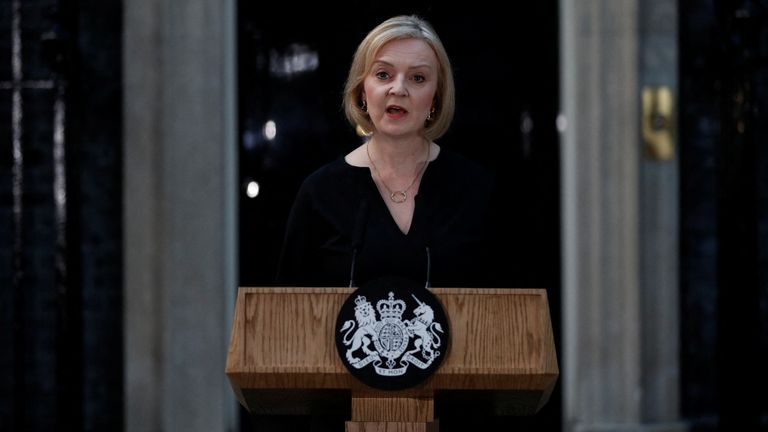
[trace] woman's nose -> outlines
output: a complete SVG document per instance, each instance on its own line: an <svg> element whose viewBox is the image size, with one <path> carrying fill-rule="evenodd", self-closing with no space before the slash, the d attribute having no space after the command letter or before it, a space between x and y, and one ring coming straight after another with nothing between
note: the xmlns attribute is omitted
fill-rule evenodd
<svg viewBox="0 0 768 432"><path fill-rule="evenodd" d="M407 96L407 89L405 85L405 78L398 78L393 81L393 86L389 90L389 95L402 96Z"/></svg>

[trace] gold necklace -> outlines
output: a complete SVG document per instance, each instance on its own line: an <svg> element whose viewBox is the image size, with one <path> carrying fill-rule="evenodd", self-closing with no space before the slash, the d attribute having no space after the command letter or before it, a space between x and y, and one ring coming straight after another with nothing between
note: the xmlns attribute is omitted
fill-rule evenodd
<svg viewBox="0 0 768 432"><path fill-rule="evenodd" d="M394 191L386 185L370 154L369 147L370 141L366 145L366 151L369 161L374 172L383 186L384 186L389 193L389 196L392 201L399 204L405 202L408 197L407 192L416 182L424 172L429 162L430 154L430 144L427 142L427 155L426 160L419 171L418 171L409 185L404 189L400 191Z"/></svg>

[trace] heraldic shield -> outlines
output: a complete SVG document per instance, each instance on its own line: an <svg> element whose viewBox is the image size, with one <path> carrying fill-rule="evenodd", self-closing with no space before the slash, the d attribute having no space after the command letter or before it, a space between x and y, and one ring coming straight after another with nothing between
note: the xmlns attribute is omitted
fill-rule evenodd
<svg viewBox="0 0 768 432"><path fill-rule="evenodd" d="M371 387L383 390L400 390L416 386L434 373L438 368L447 351L449 336L448 320L438 299L428 290L413 281L397 278L384 278L369 282L352 293L343 304L336 321L336 346L342 362L352 375Z"/></svg>

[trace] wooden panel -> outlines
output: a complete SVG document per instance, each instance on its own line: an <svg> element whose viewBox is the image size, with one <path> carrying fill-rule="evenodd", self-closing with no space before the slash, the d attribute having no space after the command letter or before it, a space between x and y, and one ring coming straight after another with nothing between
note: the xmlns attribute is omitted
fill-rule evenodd
<svg viewBox="0 0 768 432"><path fill-rule="evenodd" d="M559 373L556 359L545 290L535 289L458 289L434 288L433 292L441 301L450 320L452 342L440 369L420 387L395 393L387 392L385 397L430 395L434 389L520 389L550 391ZM337 311L352 290L347 288L240 288L226 372L237 392L239 388L280 388L327 389L340 388L363 390L368 388L348 374L335 352L334 329Z"/></svg>
<svg viewBox="0 0 768 432"><path fill-rule="evenodd" d="M261 371L315 371L321 373L334 372L340 365L337 356L333 332L336 316L344 300L344 296L326 290L312 293L275 293L259 294L246 292L244 299L244 316L246 328L259 329L259 332L252 332L245 335L245 365L259 365Z"/></svg>
<svg viewBox="0 0 768 432"><path fill-rule="evenodd" d="M438 432L438 422L422 423L393 422L346 422L345 432Z"/></svg>
<svg viewBox="0 0 768 432"><path fill-rule="evenodd" d="M389 422L420 421L430 421L434 420L434 399L429 397L423 398L379 397L357 397L353 394L352 401L352 421L385 421Z"/></svg>
<svg viewBox="0 0 768 432"><path fill-rule="evenodd" d="M333 330L337 313L350 291L345 288L240 288L238 296L226 370L228 376L234 388L291 389L325 389L363 387L346 370L338 358L335 349Z"/></svg>
<svg viewBox="0 0 768 432"><path fill-rule="evenodd" d="M452 339L450 350L441 368L433 379L432 387L445 389L454 388L539 388L552 378L551 374L558 372L545 290L481 289L464 290L434 289L435 293L442 303L450 320Z"/></svg>

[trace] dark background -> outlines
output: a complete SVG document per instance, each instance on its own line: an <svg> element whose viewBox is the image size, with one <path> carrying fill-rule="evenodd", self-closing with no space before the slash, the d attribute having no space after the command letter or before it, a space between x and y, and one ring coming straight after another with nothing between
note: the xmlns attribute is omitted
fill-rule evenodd
<svg viewBox="0 0 768 432"><path fill-rule="evenodd" d="M752 391L762 392L768 385L768 198L768 1L718 1L682 0L679 4L679 107L681 194L680 254L681 272L681 407L693 430L750 431L768 431L768 397L748 397Z"/></svg>
<svg viewBox="0 0 768 432"><path fill-rule="evenodd" d="M123 426L122 373L122 178L121 1L80 1L26 0L22 1L0 1L0 431L90 431L121 430ZM12 35L20 36L21 81L14 81ZM63 132L59 154L54 153L54 132L58 125ZM13 108L17 107L21 122L14 125ZM14 94L20 95L19 103L14 105ZM14 17L20 25L14 33ZM14 130L21 133L14 143Z"/></svg>
<svg viewBox="0 0 768 432"><path fill-rule="evenodd" d="M122 1L0 0L0 431L70 430L79 432L123 429L122 372L122 102L121 73ZM510 12L475 2L456 8L416 5L409 8L362 2L332 8L288 3L240 4L240 179L252 178L262 183L262 196L247 200L241 190L241 285L270 284L284 220L300 180L318 166L351 150L359 141L343 118L340 93L355 46L372 26L397 13L418 13L435 25L455 65L458 103L455 124L440 142L495 170L509 189L510 205L519 211L511 252L510 285L547 287L553 297L553 319L559 320L559 154L554 122L558 105L557 2L516 2ZM683 418L697 431L768 430L768 398L760 397L767 386L765 367L768 362L768 118L768 6L766 1L679 0L679 127L681 190L681 393ZM271 76L266 66L273 51L278 59L296 51L292 43L318 54L319 67L312 72L285 78ZM20 19L22 81L14 81L12 47L14 16ZM559 430L559 386L544 414L527 423L550 422L547 430ZM64 155L54 156L55 104L61 105ZM277 121L277 138L269 143L259 137L266 119ZM533 129L521 131L522 117L531 116ZM65 192L58 207L54 191ZM22 120L14 125L14 106ZM63 174L63 183L55 183L56 172ZM14 104L14 94L21 95L21 104Z"/></svg>

